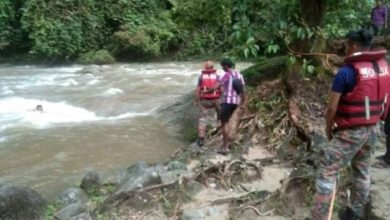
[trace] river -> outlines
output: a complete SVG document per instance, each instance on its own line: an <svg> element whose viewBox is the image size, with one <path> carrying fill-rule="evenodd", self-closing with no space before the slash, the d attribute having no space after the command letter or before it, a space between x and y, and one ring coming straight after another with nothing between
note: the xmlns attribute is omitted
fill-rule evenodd
<svg viewBox="0 0 390 220"><path fill-rule="evenodd" d="M78 185L85 172L93 168L107 176L130 165L137 160L144 160L148 162L158 162L165 158L178 148L186 145L178 137L167 129L161 119L157 117L156 110L165 104L171 102L194 89L202 63L193 62L170 62L166 63L129 64L52 67L26 66L0 66L0 183L8 183L29 186L50 198L60 191L70 186ZM42 105L44 111L35 111L36 105Z"/></svg>

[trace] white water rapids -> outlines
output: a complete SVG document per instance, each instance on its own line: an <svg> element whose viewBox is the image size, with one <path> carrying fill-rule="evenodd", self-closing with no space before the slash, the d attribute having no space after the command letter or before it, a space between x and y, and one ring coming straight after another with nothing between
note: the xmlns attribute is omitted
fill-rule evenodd
<svg viewBox="0 0 390 220"><path fill-rule="evenodd" d="M139 159L149 162L156 162L166 158L176 149L184 145L175 135L169 132L154 112L163 105L170 102L195 89L198 73L202 67L201 63L180 62L182 63L173 63L121 64L102 66L39 67L35 66L0 66L0 183L9 183L29 186L50 197L67 187L78 184L86 170L95 169L104 173L109 173L128 166ZM43 105L43 112L34 110L37 105Z"/></svg>

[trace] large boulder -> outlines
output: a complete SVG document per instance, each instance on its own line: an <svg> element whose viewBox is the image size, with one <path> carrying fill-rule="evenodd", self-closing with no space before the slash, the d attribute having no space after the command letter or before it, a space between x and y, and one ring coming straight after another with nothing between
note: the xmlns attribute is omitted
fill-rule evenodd
<svg viewBox="0 0 390 220"><path fill-rule="evenodd" d="M15 186L11 185L6 185L0 184L0 220L30 220L41 219L47 203L43 196L31 189L24 187Z"/></svg>
<svg viewBox="0 0 390 220"><path fill-rule="evenodd" d="M197 126L200 110L197 106L193 104L194 96L194 92L190 92L190 93L179 99L174 103L169 103L158 111L159 117L162 118L167 127L173 130L176 134L181 134L181 138L184 138L185 140L192 141L196 140L197 136Z"/></svg>
<svg viewBox="0 0 390 220"><path fill-rule="evenodd" d="M114 195L118 195L120 194L129 192L138 189L152 185L156 185L161 183L160 172L161 172L160 168L149 167L145 162L141 161L129 167L126 171L120 178L120 185Z"/></svg>
<svg viewBox="0 0 390 220"><path fill-rule="evenodd" d="M173 170L171 171L170 171L163 173L160 174L160 177L163 184L168 184L173 183L182 178L184 178L183 177L188 179L193 177L194 175L195 174L191 171L181 170Z"/></svg>
<svg viewBox="0 0 390 220"><path fill-rule="evenodd" d="M167 170L169 171L176 170L187 170L187 166L184 164L178 161L170 161L167 166Z"/></svg>
<svg viewBox="0 0 390 220"><path fill-rule="evenodd" d="M59 202L62 207L75 203L85 203L88 201L88 197L84 191L80 188L73 187L66 190L61 194L59 198Z"/></svg>
<svg viewBox="0 0 390 220"><path fill-rule="evenodd" d="M68 220L83 213L87 212L87 208L86 204L80 203L73 203L65 207L58 211L55 215L56 219L63 220Z"/></svg>
<svg viewBox="0 0 390 220"><path fill-rule="evenodd" d="M88 171L82 180L80 187L82 189L86 191L84 192L91 192L97 189L98 189L101 184L101 179L99 173L95 171Z"/></svg>

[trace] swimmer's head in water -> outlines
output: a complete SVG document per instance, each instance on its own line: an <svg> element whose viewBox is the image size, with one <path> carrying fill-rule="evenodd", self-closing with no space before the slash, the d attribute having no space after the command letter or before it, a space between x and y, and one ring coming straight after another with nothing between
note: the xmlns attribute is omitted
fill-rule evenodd
<svg viewBox="0 0 390 220"><path fill-rule="evenodd" d="M37 105L36 108L37 111L43 111L43 106L41 105Z"/></svg>

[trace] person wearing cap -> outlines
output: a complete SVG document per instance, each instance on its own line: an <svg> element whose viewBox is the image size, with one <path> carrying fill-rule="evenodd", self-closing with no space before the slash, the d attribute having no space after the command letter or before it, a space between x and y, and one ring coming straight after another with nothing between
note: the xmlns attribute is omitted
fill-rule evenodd
<svg viewBox="0 0 390 220"><path fill-rule="evenodd" d="M219 62L224 71L224 75L220 79L217 85L210 89L204 92L209 93L221 88L222 89L220 119L222 126L223 143L218 152L222 154L226 154L230 152L230 143L231 137L229 137L230 129L229 125L229 121L235 110L239 107L243 107L245 102L245 89L244 91L245 82L243 77L240 72L234 69L235 64L231 59L226 58Z"/></svg>
<svg viewBox="0 0 390 220"><path fill-rule="evenodd" d="M382 30L387 28L388 10L386 6L384 4L383 0L376 0L376 6L372 9L371 16L371 24L373 28L374 34L379 36L380 35L381 35Z"/></svg>
<svg viewBox="0 0 390 220"><path fill-rule="evenodd" d="M203 92L215 87L218 83L218 77L217 72L212 61L208 61L204 63L204 68L201 73L199 77L197 87L195 92L196 102L201 110L200 116L198 120L198 138L197 145L200 147L204 145L206 133L207 126L209 125L213 128L217 128L217 117L219 110L219 101L221 94L220 89L217 89L212 92L208 93Z"/></svg>
<svg viewBox="0 0 390 220"><path fill-rule="evenodd" d="M330 205L334 199L333 193L336 189L336 180L339 172L350 164L352 168L352 174L353 178L349 205L338 212L341 220L356 220L361 218L362 211L368 201L370 186L370 166L372 153L374 149L379 131L377 124L383 115L384 100L389 91L390 76L385 58L386 50L371 51L372 33L365 29L360 29L346 34L346 55L345 64L338 72L333 82L326 114L326 133L330 142L328 147L324 149L324 154L320 161L312 210L312 220L326 220L332 211Z"/></svg>

